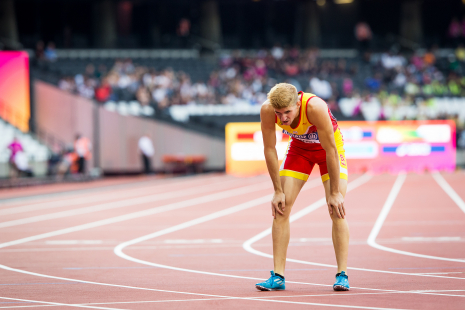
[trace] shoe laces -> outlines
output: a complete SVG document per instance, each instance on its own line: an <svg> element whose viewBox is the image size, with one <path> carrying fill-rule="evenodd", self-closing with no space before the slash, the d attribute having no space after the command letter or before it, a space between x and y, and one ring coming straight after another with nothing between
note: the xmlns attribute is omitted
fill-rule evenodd
<svg viewBox="0 0 465 310"><path fill-rule="evenodd" d="M336 276L336 278L340 276L346 279L348 279L348 274L347 276L343 270L341 273L337 273Z"/></svg>

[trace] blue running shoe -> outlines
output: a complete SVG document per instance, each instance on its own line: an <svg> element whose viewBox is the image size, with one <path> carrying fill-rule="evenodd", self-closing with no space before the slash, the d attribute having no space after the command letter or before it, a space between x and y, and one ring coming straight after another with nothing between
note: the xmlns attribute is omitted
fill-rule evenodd
<svg viewBox="0 0 465 310"><path fill-rule="evenodd" d="M349 291L350 289L349 283L348 281L348 277L345 272L345 271L340 272L342 273L337 273L336 276L336 281L334 285L333 286L334 291Z"/></svg>
<svg viewBox="0 0 465 310"><path fill-rule="evenodd" d="M274 271L270 271L271 275L271 276L267 281L259 283L256 284L256 288L259 289L257 290L266 291L285 290L285 280L279 276L275 275Z"/></svg>

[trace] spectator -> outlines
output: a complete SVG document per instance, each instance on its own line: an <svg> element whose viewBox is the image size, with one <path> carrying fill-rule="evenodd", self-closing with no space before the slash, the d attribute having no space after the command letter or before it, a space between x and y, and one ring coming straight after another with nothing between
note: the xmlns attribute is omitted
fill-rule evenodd
<svg viewBox="0 0 465 310"><path fill-rule="evenodd" d="M62 158L59 164L58 165L58 177L62 177L67 174L72 173L77 173L79 169L79 157L74 151L72 146L68 146L63 150L62 154Z"/></svg>
<svg viewBox="0 0 465 310"><path fill-rule="evenodd" d="M190 23L189 19L185 18L182 18L179 23L177 30L177 34L178 36L181 40L181 47L186 48L188 47L188 39L189 39L191 23Z"/></svg>
<svg viewBox="0 0 465 310"><path fill-rule="evenodd" d="M25 152L21 151L18 151L14 159L14 165L20 177L21 176L31 177L34 175L33 174L29 166L28 159L28 158Z"/></svg>
<svg viewBox="0 0 465 310"><path fill-rule="evenodd" d="M55 46L54 42L50 42L47 44L47 48L46 48L44 53L45 59L51 62L52 62L56 61L57 57L57 52L56 54Z"/></svg>
<svg viewBox="0 0 465 310"><path fill-rule="evenodd" d="M147 89L141 85L138 89L135 96L136 96L137 101L143 106L147 106L149 105L151 100L150 95L150 94Z"/></svg>
<svg viewBox="0 0 465 310"><path fill-rule="evenodd" d="M92 147L91 143L89 139L78 134L76 137L74 145L75 154L76 153L78 158L77 160L78 168L77 172L81 174L87 173L86 172L86 161L90 159L91 157L91 153Z"/></svg>
<svg viewBox="0 0 465 310"><path fill-rule="evenodd" d="M351 78L347 77L345 77L343 81L343 86L342 84L343 92L344 96L348 97L352 95L353 91L353 81Z"/></svg>
<svg viewBox="0 0 465 310"><path fill-rule="evenodd" d="M454 17L451 21L451 22L448 29L448 35L450 39L453 46L456 47L458 44L463 33L462 30L462 26L456 17Z"/></svg>
<svg viewBox="0 0 465 310"><path fill-rule="evenodd" d="M281 47L279 43L275 44L271 51L271 54L275 60L279 60L283 58L284 54L284 51L282 47Z"/></svg>
<svg viewBox="0 0 465 310"><path fill-rule="evenodd" d="M458 60L463 63L464 61L465 63L465 47L463 43L460 43L455 51L455 55Z"/></svg>
<svg viewBox="0 0 465 310"><path fill-rule="evenodd" d="M362 21L361 21L356 24L355 29L355 36L358 42L359 48L360 49L362 53L368 49L370 41L371 41L372 37L372 32L370 27L366 22Z"/></svg>
<svg viewBox="0 0 465 310"><path fill-rule="evenodd" d="M95 66L93 64L89 64L86 66L85 73L85 77L90 78L94 78L96 77L96 73Z"/></svg>
<svg viewBox="0 0 465 310"><path fill-rule="evenodd" d="M112 91L111 87L108 82L108 79L106 78L105 77L102 81L101 85L96 88L95 91L95 96L96 100L102 103L107 102L110 98Z"/></svg>
<svg viewBox="0 0 465 310"><path fill-rule="evenodd" d="M76 88L74 79L71 77L65 77L60 80L58 84L58 87L63 90L66 91L73 93L75 92Z"/></svg>
<svg viewBox="0 0 465 310"><path fill-rule="evenodd" d="M10 167L15 175L19 175L20 170L18 168L16 164L16 158L18 154L18 153L23 151L23 148L20 142L16 136L12 139L14 140L9 144L7 148L11 151L10 155L9 160Z"/></svg>
<svg viewBox="0 0 465 310"><path fill-rule="evenodd" d="M313 77L310 81L310 86L312 93L325 100L329 99L332 95L332 91L331 86L329 82L325 80L321 80L316 77Z"/></svg>
<svg viewBox="0 0 465 310"><path fill-rule="evenodd" d="M419 94L420 90L420 89L414 78L411 78L407 84L405 86L405 93L408 95L415 96Z"/></svg>
<svg viewBox="0 0 465 310"><path fill-rule="evenodd" d="M36 44L35 55L36 59L40 61L45 59L44 48L44 42L41 40L39 40Z"/></svg>
<svg viewBox="0 0 465 310"><path fill-rule="evenodd" d="M150 174L151 172L151 158L153 157L154 153L154 149L153 144L151 140L148 136L147 134L146 134L139 139L138 146L141 153L143 163L144 171L145 174Z"/></svg>
<svg viewBox="0 0 465 310"><path fill-rule="evenodd" d="M424 56L424 61L425 65L430 66L431 66L435 65L436 61L436 57L435 57L433 49L431 49L427 51Z"/></svg>

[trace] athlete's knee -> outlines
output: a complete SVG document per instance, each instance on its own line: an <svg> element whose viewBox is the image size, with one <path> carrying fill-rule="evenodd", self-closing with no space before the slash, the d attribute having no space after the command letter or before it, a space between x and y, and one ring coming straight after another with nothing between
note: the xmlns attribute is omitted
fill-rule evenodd
<svg viewBox="0 0 465 310"><path fill-rule="evenodd" d="M291 211L292 205L286 205L285 210L284 208L283 214L276 213L276 215L275 222L280 223L278 224L289 222L289 219Z"/></svg>
<svg viewBox="0 0 465 310"><path fill-rule="evenodd" d="M328 210L329 215L333 222L341 220L343 220L343 219L338 217L337 210L336 212L335 208L332 208L332 212L331 214Z"/></svg>

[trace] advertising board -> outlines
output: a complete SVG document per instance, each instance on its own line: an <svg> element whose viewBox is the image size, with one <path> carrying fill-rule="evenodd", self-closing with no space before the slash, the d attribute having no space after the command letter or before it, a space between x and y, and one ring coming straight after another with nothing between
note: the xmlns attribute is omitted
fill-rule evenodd
<svg viewBox="0 0 465 310"><path fill-rule="evenodd" d="M356 121L344 121L338 122L344 139L344 147L348 164L349 173L356 173L367 171L374 173L409 171L420 172L427 170L439 170L454 171L456 162L455 122L446 120L436 121L380 121L376 122ZM229 123L226 127L226 173L241 175L253 175L267 172L263 149L262 135L260 129L260 123ZM283 134L280 128L276 126L277 143L276 147L279 161L284 158L289 137Z"/></svg>
<svg viewBox="0 0 465 310"><path fill-rule="evenodd" d="M0 51L0 117L7 121L24 132L29 131L30 105L29 66L28 54L26 52L18 51Z"/></svg>

